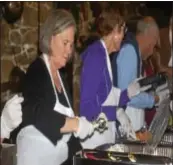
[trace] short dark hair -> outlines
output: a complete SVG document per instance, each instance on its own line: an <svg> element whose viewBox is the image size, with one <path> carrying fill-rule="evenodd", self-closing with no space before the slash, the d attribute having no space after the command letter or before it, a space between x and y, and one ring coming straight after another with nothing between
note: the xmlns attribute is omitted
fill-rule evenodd
<svg viewBox="0 0 173 165"><path fill-rule="evenodd" d="M120 28L119 29L123 26L125 22L123 16L121 16L121 14L117 11L110 7L106 9L100 14L100 15L98 19L96 19L96 25L98 32L99 33L101 37L106 36L111 33L114 29L116 27Z"/></svg>

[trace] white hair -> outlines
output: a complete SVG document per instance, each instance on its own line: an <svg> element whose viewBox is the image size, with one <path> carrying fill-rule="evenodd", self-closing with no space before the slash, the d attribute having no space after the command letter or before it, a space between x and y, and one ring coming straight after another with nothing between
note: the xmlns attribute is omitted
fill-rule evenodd
<svg viewBox="0 0 173 165"><path fill-rule="evenodd" d="M137 34L142 33L146 33L150 30L152 29L156 31L160 31L159 30L157 23L153 20L154 21L145 21L145 19L142 19L138 21L137 26Z"/></svg>
<svg viewBox="0 0 173 165"><path fill-rule="evenodd" d="M50 50L50 41L52 36L58 34L62 32L67 28L71 26L74 26L76 30L76 24L74 18L71 13L62 9L57 9L50 14L45 22L40 29L40 36L39 43L39 47L42 53L49 54Z"/></svg>

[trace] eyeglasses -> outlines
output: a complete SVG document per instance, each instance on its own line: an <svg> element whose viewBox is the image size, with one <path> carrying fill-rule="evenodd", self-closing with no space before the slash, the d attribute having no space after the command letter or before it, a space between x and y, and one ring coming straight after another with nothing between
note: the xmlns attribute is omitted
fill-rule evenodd
<svg viewBox="0 0 173 165"><path fill-rule="evenodd" d="M126 25L124 24L120 27L120 31L124 33L125 35L127 33L128 29Z"/></svg>
<svg viewBox="0 0 173 165"><path fill-rule="evenodd" d="M123 33L126 34L128 30L128 29L126 25L122 25L120 26L115 28L114 30L119 33Z"/></svg>
<svg viewBox="0 0 173 165"><path fill-rule="evenodd" d="M125 26L124 30L124 34L127 33L128 29L129 28Z"/></svg>

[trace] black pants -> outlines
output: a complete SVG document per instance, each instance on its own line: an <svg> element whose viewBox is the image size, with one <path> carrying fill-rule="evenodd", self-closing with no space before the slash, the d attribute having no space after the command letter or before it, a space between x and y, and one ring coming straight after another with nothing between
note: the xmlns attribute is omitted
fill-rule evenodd
<svg viewBox="0 0 173 165"><path fill-rule="evenodd" d="M73 157L76 153L77 152L83 149L81 148L83 147L81 147L79 139L74 137L75 136L72 136L68 143L68 147L69 151L68 156L68 160L67 160L61 165L73 165Z"/></svg>

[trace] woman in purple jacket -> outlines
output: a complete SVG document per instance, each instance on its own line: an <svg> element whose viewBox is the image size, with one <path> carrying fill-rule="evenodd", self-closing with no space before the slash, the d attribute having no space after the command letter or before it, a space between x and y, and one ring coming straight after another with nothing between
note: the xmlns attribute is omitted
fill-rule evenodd
<svg viewBox="0 0 173 165"><path fill-rule="evenodd" d="M131 136L135 138L135 133L133 130L131 123L129 119L122 108L115 108L118 107L122 107L126 105L130 98L134 96L140 92L139 84L135 82L131 84L127 90L122 91L114 87L113 86L113 82L112 73L109 55L113 52L118 51L125 33L126 29L125 23L122 17L112 9L108 9L102 13L98 19L97 29L100 35L100 40L98 40L89 46L82 54L82 62L83 64L81 74L80 99L80 115L86 117L90 121L96 120L101 112L105 114L108 119L108 129L102 133L96 132L90 137L85 140L82 144L82 147L92 149L100 145L107 143L115 143L115 135L116 129L115 124L116 118L120 123L121 127L128 137Z"/></svg>

